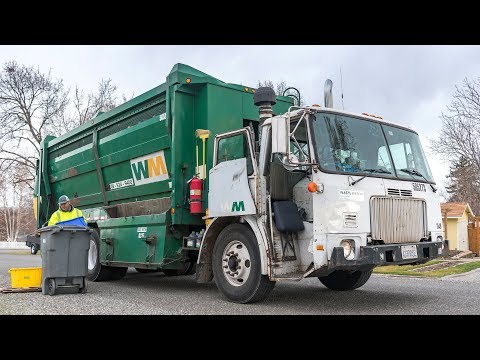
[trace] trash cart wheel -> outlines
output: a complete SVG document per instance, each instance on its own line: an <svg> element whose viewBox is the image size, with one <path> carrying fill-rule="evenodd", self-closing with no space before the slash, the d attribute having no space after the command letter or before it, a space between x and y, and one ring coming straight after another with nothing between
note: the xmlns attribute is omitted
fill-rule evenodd
<svg viewBox="0 0 480 360"><path fill-rule="evenodd" d="M84 294L87 292L87 281L86 283L85 278L83 282L83 287L79 288L79 293Z"/></svg>
<svg viewBox="0 0 480 360"><path fill-rule="evenodd" d="M50 278L48 281L48 292L50 296L53 296L55 294L56 290L56 282L54 278Z"/></svg>

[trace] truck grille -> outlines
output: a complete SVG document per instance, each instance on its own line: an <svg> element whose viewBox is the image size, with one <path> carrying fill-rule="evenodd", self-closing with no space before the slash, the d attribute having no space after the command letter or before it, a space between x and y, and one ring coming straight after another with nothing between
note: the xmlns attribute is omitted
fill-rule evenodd
<svg viewBox="0 0 480 360"><path fill-rule="evenodd" d="M387 193L388 195L397 196L412 196L412 191L410 190L405 190L390 188L387 189Z"/></svg>
<svg viewBox="0 0 480 360"><path fill-rule="evenodd" d="M370 201L371 217L371 235L373 240L382 240L386 243L398 243L417 242L421 239L427 237L426 205L424 200L420 199L400 197L390 197L372 197Z"/></svg>

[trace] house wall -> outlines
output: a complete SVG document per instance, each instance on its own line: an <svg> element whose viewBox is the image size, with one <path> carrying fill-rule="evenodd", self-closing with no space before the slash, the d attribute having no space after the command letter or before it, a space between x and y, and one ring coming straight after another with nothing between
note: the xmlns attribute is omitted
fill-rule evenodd
<svg viewBox="0 0 480 360"><path fill-rule="evenodd" d="M446 238L449 242L449 248L450 250L454 250L458 249L457 232L457 224L458 218L447 218L447 234Z"/></svg>
<svg viewBox="0 0 480 360"><path fill-rule="evenodd" d="M468 220L462 218L462 219L457 222L457 242L458 250L464 251L468 251L469 249L468 236Z"/></svg>
<svg viewBox="0 0 480 360"><path fill-rule="evenodd" d="M457 227L457 236L458 250L467 251L469 250L468 233L468 216L467 211L464 211L462 218L458 220Z"/></svg>
<svg viewBox="0 0 480 360"><path fill-rule="evenodd" d="M466 210L461 218L447 218L447 234L446 239L449 240L449 250L468 250L468 215Z"/></svg>

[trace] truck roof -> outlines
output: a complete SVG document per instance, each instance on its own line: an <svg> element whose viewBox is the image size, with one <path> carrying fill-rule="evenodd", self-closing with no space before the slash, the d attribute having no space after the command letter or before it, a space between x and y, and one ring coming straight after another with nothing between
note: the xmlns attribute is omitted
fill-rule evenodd
<svg viewBox="0 0 480 360"><path fill-rule="evenodd" d="M369 114L362 113L362 114L331 108L327 108L319 106L306 106L308 107L299 108L295 107L296 109L290 112L294 115L300 114L303 109L308 108L317 111L342 115L347 115L347 116L360 118L375 122L382 124L389 125L403 129L408 131L413 132L418 135L418 132L407 126L398 124L394 122L378 117L373 116ZM281 115L287 115L287 113Z"/></svg>

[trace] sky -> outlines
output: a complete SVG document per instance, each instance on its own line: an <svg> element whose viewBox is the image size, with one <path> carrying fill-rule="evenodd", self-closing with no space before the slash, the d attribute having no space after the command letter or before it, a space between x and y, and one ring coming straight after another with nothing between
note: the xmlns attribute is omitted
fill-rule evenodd
<svg viewBox="0 0 480 360"><path fill-rule="evenodd" d="M333 80L333 99L334 107L354 112L375 114L395 123L411 127L419 133L434 177L440 189L444 188L449 165L430 152L429 139L437 137L441 126L440 115L451 101L456 85L460 87L464 78L473 79L480 75L480 46L440 45L114 45L54 45L0 45L0 65L12 59L26 66L38 66L42 72L51 71L53 77L63 79L65 85L73 89L76 85L87 92L94 91L100 80L110 78L122 94L137 96L148 90L165 82L166 77L175 63L184 63L223 81L256 88L258 81L270 80L275 84L285 80L286 85L298 88L305 105L319 104L323 106L323 92L325 79Z"/></svg>

